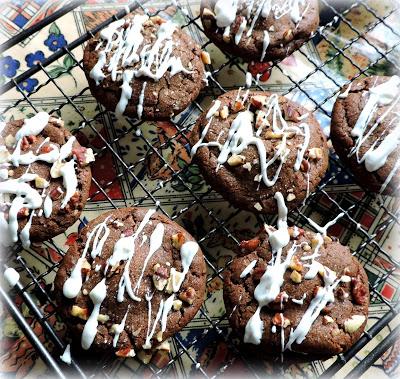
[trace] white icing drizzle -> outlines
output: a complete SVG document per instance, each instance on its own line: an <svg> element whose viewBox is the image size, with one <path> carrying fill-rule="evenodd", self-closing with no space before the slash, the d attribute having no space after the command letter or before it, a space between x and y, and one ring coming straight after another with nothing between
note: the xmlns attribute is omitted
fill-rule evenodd
<svg viewBox="0 0 400 379"><path fill-rule="evenodd" d="M133 291L137 296L143 276L147 266L154 253L162 246L164 234L164 226L162 222L161 222L159 223L158 223L150 237L150 246L149 251L146 257L139 277L137 283L134 288Z"/></svg>
<svg viewBox="0 0 400 379"><path fill-rule="evenodd" d="M252 34L255 26L260 16L267 19L271 14L276 20L287 14L289 14L292 21L296 24L296 28L308 9L309 4L304 0L295 0L275 1L273 5L273 0L261 0L257 2L250 0L245 3L243 18L234 37L235 44L238 45L244 32L248 24L248 29L245 36L250 37ZM237 14L240 9L238 0L218 0L215 5L214 10L217 27L224 29L224 37L229 36L231 27L236 20ZM269 43L269 36L268 31L264 31L264 40L261 61L264 60ZM307 4L302 14L300 13L300 2L303 6Z"/></svg>
<svg viewBox="0 0 400 379"><path fill-rule="evenodd" d="M179 291L180 288L185 279L190 267L193 260L195 256L199 249L199 247L197 243L193 241L186 241L181 247L180 252L182 268L182 274L183 274L181 279L180 282L175 285L173 285L173 291L175 292ZM172 267L171 271L174 269Z"/></svg>
<svg viewBox="0 0 400 379"><path fill-rule="evenodd" d="M286 350L291 350L293 343L301 344L307 335L312 325L317 318L324 307L329 303L334 302L334 290L341 280L336 278L336 274L330 270L326 270L324 277L324 287L320 287L315 297L311 301L309 306L295 329L292 328L290 332L289 339L284 348Z"/></svg>
<svg viewBox="0 0 400 379"><path fill-rule="evenodd" d="M112 23L100 33L101 40L96 48L103 48L98 54L98 60L90 73L90 77L99 85L106 76L104 73L104 69L111 73L111 80L116 81L119 66L123 69L122 77L121 96L115 111L119 115L123 114L132 95L132 91L131 82L134 77L140 77L144 76L158 82L165 74L169 69L171 77L179 73L191 74L193 72L184 68L180 58L172 55L174 48L174 43L172 36L176 29L176 24L170 21L164 23L159 26L155 41L149 44L143 45L144 37L142 32L145 22L150 18L146 15L136 15L130 20L119 20ZM141 119L143 110L143 103L145 95L145 90L147 82L144 82L139 97L139 101L137 107L137 114L139 119ZM127 28L121 28L127 22ZM139 64L133 69L131 65ZM132 69L124 69L130 65ZM110 60L107 66L107 56ZM141 52L139 54L139 48L142 46Z"/></svg>
<svg viewBox="0 0 400 379"><path fill-rule="evenodd" d="M17 141L22 140L22 138L27 136L32 135L36 136L41 133L47 124L49 120L49 114L45 112L38 112L35 116L25 119L22 127L18 131L15 136Z"/></svg>
<svg viewBox="0 0 400 379"><path fill-rule="evenodd" d="M244 343L260 344L264 328L263 323L260 317L260 312L262 308L276 299L280 292L280 289L284 281L284 274L290 263L292 257L299 246L294 243L288 252L284 261L282 261L281 256L283 248L289 244L290 238L287 223L287 208L284 202L284 198L279 191L275 195L278 207L278 213L277 230L269 233L269 241L272 251L273 257L261 279L254 292L254 296L258 303L257 310L249 320L245 328Z"/></svg>
<svg viewBox="0 0 400 379"><path fill-rule="evenodd" d="M163 311L164 303L163 299L161 299L157 313L151 329L150 330L151 322L152 305L151 301L153 296L153 294L146 294L145 297L147 301L148 307L148 326L147 328L145 344L143 345L143 349L149 349L152 347L151 340L154 334L158 321L159 321Z"/></svg>
<svg viewBox="0 0 400 379"><path fill-rule="evenodd" d="M81 345L84 350L88 350L92 344L97 333L98 319L100 312L100 308L102 303L106 297L107 293L106 279L104 278L92 289L89 295L94 305L94 307L88 319L85 324L82 334L81 339Z"/></svg>
<svg viewBox="0 0 400 379"><path fill-rule="evenodd" d="M204 146L211 147L216 147L221 151L217 159L218 167L226 163L230 155L239 155L250 145L255 145L258 151L260 167L260 177L265 185L269 187L273 186L278 180L282 168L285 163L290 152L287 143L287 137L289 133L293 133L304 136L304 140L298 149L294 168L295 172L299 170L310 141L310 129L308 124L302 123L298 126L289 126L284 119L279 104L279 97L275 94L267 98L265 105L266 109L266 117L272 113L272 130L276 133L282 134L282 139L272 158L267 159L267 152L263 141L260 137L263 128L261 127L255 132L253 127L254 115L251 111L247 110L238 113L236 117L233 121L229 130L227 138L223 145L216 141L204 142L213 119L213 115L220 105L216 100L213 106L208 112L206 118L210 120L203 130L199 140L192 148L191 155L194 156L199 148ZM271 179L268 174L268 168L279 160L279 165Z"/></svg>
<svg viewBox="0 0 400 379"><path fill-rule="evenodd" d="M343 99L348 97L349 94L351 90L352 86L353 83L351 82L348 86L346 90L342 93L339 94L338 97L339 98Z"/></svg>
<svg viewBox="0 0 400 379"><path fill-rule="evenodd" d="M299 305L303 305L307 295L305 292L302 297L300 298L302 299L298 299L292 298L291 300L292 302Z"/></svg>
<svg viewBox="0 0 400 379"><path fill-rule="evenodd" d="M251 273L251 272L254 268L257 263L258 260L256 259L252 261L251 261L240 274L240 278L244 278L245 277L249 274Z"/></svg>
<svg viewBox="0 0 400 379"><path fill-rule="evenodd" d="M4 278L9 286L12 287L14 287L18 282L20 278L20 274L13 268L12 267L8 267L4 272L3 274Z"/></svg>
<svg viewBox="0 0 400 379"><path fill-rule="evenodd" d="M221 101L217 99L218 100L215 100L213 105L209 110L207 113L206 118L207 119L211 119L214 115L219 109L221 104Z"/></svg>
<svg viewBox="0 0 400 379"><path fill-rule="evenodd" d="M135 242L138 236L139 236L143 229L150 220L151 216L155 213L155 209L149 209L145 215L139 226L136 231L132 236L128 237L124 237L118 240L114 247L113 254L109 259L107 264L114 265L122 260L126 260L127 261L125 265L123 273L119 282L118 287L117 301L122 302L124 298L125 288L128 294L133 300L139 301L142 300L135 295L131 285L130 274L130 269L131 261L135 253Z"/></svg>
<svg viewBox="0 0 400 379"><path fill-rule="evenodd" d="M379 146L377 146L379 141L377 139L362 157L360 157L360 148L384 120L393 113L393 110L400 100L400 77L394 76L387 81L369 89L367 102L350 134L356 139L354 147L350 150L349 157L355 154L359 164L364 163L366 168L370 173L378 170L385 165L389 156L396 151L400 144L400 118L398 115L391 120L389 124L396 123L396 125L392 131L387 133L384 130L382 137L386 133L385 137L381 140ZM371 127L367 128L378 108L378 106L389 106L387 110L381 115ZM390 180L382 186L386 188Z"/></svg>
<svg viewBox="0 0 400 379"><path fill-rule="evenodd" d="M161 332L164 333L166 329L167 323L167 318L169 313L172 308L174 299L175 299L175 294L170 295L168 298L164 303L161 319Z"/></svg>
<svg viewBox="0 0 400 379"><path fill-rule="evenodd" d="M71 350L70 344L68 344L65 349L63 353L60 357L61 360L65 363L69 365L70 365L72 361L71 356Z"/></svg>
<svg viewBox="0 0 400 379"><path fill-rule="evenodd" d="M130 309L130 305L128 305L128 308L120 324L115 325L114 328L114 334L113 343L113 347L116 347L120 336L125 327L126 320Z"/></svg>
<svg viewBox="0 0 400 379"><path fill-rule="evenodd" d="M5 217L3 215L0 220L2 230L6 231L7 237L2 239L1 244L5 246L9 246L18 241L18 223L17 216L21 208L27 208L32 211L28 220L25 226L20 233L20 238L24 248L28 248L31 244L30 237L30 230L34 216L42 217L43 212L46 218L50 217L52 212L52 201L49 195L43 201L42 197L37 190L28 184L39 177L35 174L29 174L30 166L32 163L40 161L52 164L50 171L51 176L55 178L63 176L63 184L66 190L64 198L60 208L64 208L75 193L78 185L75 169L75 163L73 159L67 162L64 161L72 154L73 145L76 140L73 136L69 138L67 142L59 148L56 144L49 143L50 137L45 138L40 144L34 153L32 150L27 153L22 154L21 148L24 137L31 136L36 136L42 133L48 123L50 118L49 114L43 112L39 112L33 117L25 119L23 125L17 132L15 136L15 144L13 152L10 154L5 147L2 151L6 151L6 160L5 164L10 165L10 163L15 167L22 165L28 165L25 174L18 179L14 179L3 176L3 181L0 182L0 202L10 205L8 221L8 228L4 224ZM51 149L48 153L39 154L42 147L48 143ZM15 196L11 202L3 201L4 197L7 199L14 194ZM34 210L38 210L35 214Z"/></svg>
<svg viewBox="0 0 400 379"><path fill-rule="evenodd" d="M100 255L104 244L109 234L109 229L106 225L111 216L108 216L103 222L99 224L88 234L84 249L81 256L78 260L76 264L71 273L70 277L64 282L63 289L63 295L67 298L72 299L76 297L81 289L83 284L82 279L82 274L81 272L83 263L92 241L93 239L92 247L91 256L94 260L95 257ZM103 232L103 235L100 239L100 237Z"/></svg>

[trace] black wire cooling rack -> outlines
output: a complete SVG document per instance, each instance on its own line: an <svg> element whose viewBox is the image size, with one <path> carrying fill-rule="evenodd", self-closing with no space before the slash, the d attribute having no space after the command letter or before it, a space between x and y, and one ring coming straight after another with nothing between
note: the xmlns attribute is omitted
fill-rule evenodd
<svg viewBox="0 0 400 379"><path fill-rule="evenodd" d="M158 143L144 131L132 139L141 144L146 152L132 163L125 160L121 140L132 135L141 124L128 119L129 126L117 132L110 127L115 119L99 105L92 113L86 114L79 104L90 95L88 87L78 88L76 94L68 94L58 80L62 75L82 70L82 60L75 59L74 50L111 22L136 9L155 15L171 9L167 3L156 11L151 2L137 0L122 9L109 19L87 32L37 65L1 86L0 93L4 94L16 88L20 98L8 102L2 112L6 119L13 109L24 106L38 112L33 95L47 86L55 86L64 100L50 106L49 112L57 116L65 108L80 121L76 133L88 131L100 141L101 147L95 146L97 158L109 153L118 171L109 182L100 184L94 174L93 183L95 189L86 207L91 207L91 200L101 195L105 201L94 203L99 209L110 209L128 205L155 206L174 221L183 222L186 213L197 212L202 213L211 226L201 233L192 228L188 228L197 238L205 254L208 267L208 286L221 278L229 259L220 265L209 242L217 236L223 236L226 246L235 246L243 236L237 233L238 224L245 228L252 216L229 206L222 212L216 201L221 198L205 185L201 189L189 181L184 168L173 167L162 154L162 149L177 140L188 142L187 137L198 115L209 101L232 87L220 83L219 78L222 70L229 69L245 75L245 66L238 58L223 55L223 61L210 65L209 85L187 111L173 120L175 133ZM396 273L400 265L383 247L383 242L394 226L399 225L399 208L395 199L363 193L356 185L338 186L336 182L352 183L352 177L334 153L330 154L331 171L302 207L290 212L290 222L307 227L307 217L316 217L322 225L342 211L347 212L339 222L344 229L340 241L351 246L355 238L358 242L353 252L362 263L375 268L369 277L372 304L379 304L380 312L378 318L371 312L369 326L357 343L347 352L335 358L331 364L312 363L312 376L332 377L350 361L356 362L346 377L359 377L391 347L398 336L399 327L397 317L400 307L399 301L388 301L380 292L383 283L390 281L396 289L400 280ZM317 60L302 47L297 53L307 59L314 68L300 80L293 79L277 61L265 69L278 72L286 77L289 83L282 94L299 96L318 114L321 120L329 121L332 104L341 87L360 76L373 73L378 64L387 64L392 73L398 71L396 55L400 42L400 34L388 20L400 16L396 1L387 7L384 15L377 12L367 1L339 2L332 0L321 0L321 25L306 44L312 50L315 43L323 41L334 51L329 56ZM136 361L136 366L104 356L94 365L83 359L74 359L68 371L58 358L67 342L60 338L50 321L56 314L50 288L46 283L59 266L39 254L33 249L22 251L20 245L1 258L4 267L11 262L28 280L17 283L15 289L34 319L27 319L4 287L0 287L0 297L19 326L44 361L57 377L77 376L82 378L96 376L111 377L118 365L123 364L130 375L143 375L142 366ZM240 360L254 377L262 377L267 373L241 355L229 335L227 318L225 314L217 316L211 314L205 304L199 312L201 333L188 342L178 336L173 338L173 345L168 362L162 367L152 364L146 366L152 377L162 377L168 375L189 376L189 371L182 370L184 360L189 363L190 375L216 377L228 372L235 361ZM181 187L190 196L169 210L164 204L178 199L171 194L171 200L159 197L159 191L166 183L148 186L143 178L148 156L153 155L172 173L170 181ZM211 372L194 354L199 343L207 338L224 343L230 352L229 357ZM177 1L177 7L184 20L182 28L189 29L205 51L212 47L212 43L205 38L199 16L194 16L188 2ZM0 46L0 50L4 52L85 2L73 1L50 16ZM331 88L322 99L317 100L310 89L309 80L314 75L321 75ZM113 201L106 191L116 182L126 183L137 188L139 192L125 191L124 199ZM354 60L351 49L359 43L375 55L373 62L363 65ZM332 68L339 60L348 62L357 72L351 80L339 79ZM26 94L18 85L35 74L44 74L44 79L32 93ZM381 27L383 33L390 33L396 41L386 46L374 42L367 34ZM356 29L349 16L355 11L361 11L373 20L362 30ZM72 60L68 68L55 74L48 71L48 66L63 56ZM332 32L339 23L347 27L354 36L344 41L338 40ZM384 331L385 336L361 359L359 353L371 340ZM375 216L376 221L368 229L359 225L366 210ZM29 266L29 254L39 259L46 269L38 273ZM61 258L64 254L63 245L54 240L44 244L55 251ZM44 340L37 335L32 322L40 325L45 336ZM110 133L104 134L99 131L98 124L108 125ZM264 219L259 217L255 223L274 222L273 217ZM373 260L382 256L387 264L379 266ZM269 85L260 85L253 80L254 88L265 89ZM282 366L274 364L277 372L282 373ZM45 311L48 304L51 310Z"/></svg>

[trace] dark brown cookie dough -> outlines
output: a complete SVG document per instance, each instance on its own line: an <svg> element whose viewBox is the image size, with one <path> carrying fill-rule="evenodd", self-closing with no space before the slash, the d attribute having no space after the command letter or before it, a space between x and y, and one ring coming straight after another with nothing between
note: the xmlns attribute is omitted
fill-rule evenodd
<svg viewBox="0 0 400 379"><path fill-rule="evenodd" d="M310 140L298 171L294 169L297 158L299 147L305 140L304 136L291 134L287 137L287 158L274 185L268 186L262 181L254 181L261 172L259 161L259 152L255 145L250 145L238 155L242 162L228 161L217 169L220 150L217 146L199 146L194 158L207 182L218 192L234 205L241 209L270 214L276 212L275 192L280 191L288 202L290 209L298 206L306 197L308 192L312 192L324 176L328 165L328 150L325 137L317 121L306 109L282 96L277 96L277 100L281 113L289 128L305 123L309 126L310 134ZM216 114L211 119L207 119L208 110L204 112L198 121L190 137L192 147L200 141L202 133L211 120L208 130L203 141L205 143L218 141L222 146L226 141L232 124L239 114L249 108L254 115L253 130L257 131L258 117L265 109L259 102L274 96L270 93L252 91L246 96L247 91L242 91L238 99L238 91L230 91L215 100L221 102ZM272 111L266 119L269 124L263 127L260 139L265 148L268 161L274 156L282 139L272 131ZM273 178L280 164L279 158L268 169L269 178ZM247 97L243 103L243 96Z"/></svg>
<svg viewBox="0 0 400 379"><path fill-rule="evenodd" d="M368 278L362 266L351 254L349 248L344 246L328 237L324 237L324 242L319 251L320 255L316 259L320 264L335 272L337 278L341 280L334 290L334 301L327 304L318 315L302 343L292 343L291 352L308 354L314 358L331 356L348 350L360 337L367 322L369 301ZM284 282L280 289L280 293L275 300L261 309L260 315L264 328L260 345L243 344L261 354L280 354L282 346L282 320L285 345L288 344L290 332L296 329L317 293L318 289L324 287L323 275L327 275L323 269L312 279L304 279L309 268L304 265L310 261L302 261L301 257L311 255L315 246L316 233L290 227L291 242L283 249L282 262L295 242L302 245L296 251L284 275ZM229 321L233 329L243 341L247 322L255 314L258 304L254 297L254 291L272 258L271 247L264 232L251 241L244 241L241 245L245 254L234 259L224 277L224 300ZM254 259L256 264L249 274L243 278L239 276ZM286 349L285 353L290 353L290 349Z"/></svg>
<svg viewBox="0 0 400 379"><path fill-rule="evenodd" d="M29 232L30 240L34 242L43 241L62 233L76 221L85 205L88 197L91 183L91 171L88 165L94 158L91 149L84 148L75 140L72 145L70 153L62 160L62 164L74 160L75 173L77 180L77 189L65 207L61 207L66 195L66 190L63 183L63 176L53 178L50 173L53 164L41 160L34 162L29 165L20 163L17 168L12 160L8 159L9 166L5 163L0 164L4 169L8 170L7 179L3 178L0 182L14 181L25 174L36 174L39 179L26 182L44 199L41 207L34 209L35 215L32 219ZM54 145L59 148L65 145L72 136L65 128L62 120L50 116L47 124L40 134L23 137L21 145L21 154L31 154L38 155L47 153L52 150ZM11 154L16 150L15 136L24 124L24 120L16 120L6 123L0 134L0 145L4 153ZM26 226L30 219L31 210L23 206L18 213L18 234ZM50 217L45 217L44 205L47 195L52 199L52 211ZM3 204L1 211L8 217L10 207ZM12 194L11 201L16 198L15 194ZM8 196L6 190L4 195ZM43 185L46 181L48 184Z"/></svg>
<svg viewBox="0 0 400 379"><path fill-rule="evenodd" d="M255 23L251 34L248 37L246 34L249 29L256 14L261 1L255 1L250 19L247 14L250 5L248 0L240 0L235 18L230 27L229 33L224 33L226 28L218 27L215 12L216 0L202 0L201 5L201 17L205 33L220 49L233 55L241 57L246 61L268 61L282 59L290 55L310 38L310 36L316 29L319 23L319 12L317 0L306 0L306 6L299 4L299 14L302 18L296 23L288 11L278 19L275 15L272 9L266 18L262 17L262 12ZM239 42L235 44L235 35L240 34L241 26L245 19L247 19L246 26ZM264 45L265 33L269 34L269 44L264 54ZM282 1L272 1L272 7L278 7L282 6Z"/></svg>
<svg viewBox="0 0 400 379"><path fill-rule="evenodd" d="M143 107L142 119L149 120L156 120L167 119L181 112L193 102L205 84L204 77L204 65L202 61L202 52L199 46L184 32L177 26L172 36L172 49L171 58L180 60L184 70L172 75L169 68L159 80L152 79L145 75L137 77L134 74L127 87L132 89L132 93L123 114L130 117L138 118L138 107L140 103ZM116 78L112 78L108 70L111 57L117 53L115 45L107 54L106 63L102 70L105 77L98 85L89 74L99 60L99 55L104 50L105 42L97 49L102 40L99 33L89 41L85 49L83 61L84 69L93 96L108 110L115 111L122 94L123 74L130 70L138 70L142 65L141 60L136 63L134 59L130 64L122 65L122 55L118 62ZM137 51L139 57L146 45L147 52L157 39L157 33L165 21L157 16L146 21L141 29L143 39ZM131 22L136 14L132 14L126 18L126 24L116 30L120 32L132 26ZM166 41L161 43L160 52L164 48ZM156 71L154 62L151 67L152 72ZM137 40L139 35L135 35L132 40ZM175 67L180 66L175 63Z"/></svg>
<svg viewBox="0 0 400 379"><path fill-rule="evenodd" d="M206 273L205 261L200 249L190 234L178 225L159 213L148 213L153 211L137 208L125 208L105 213L93 220L81 231L77 240L69 249L58 271L55 281L55 299L77 345L81 343L81 338L87 319L93 310L93 303L90 297L90 291L105 278L108 293L101 305L97 333L89 351L113 351L118 357L125 357L140 353L144 349L148 351L178 332L193 318L203 303L205 293ZM91 258L92 244L91 242L80 275L87 278L78 294L75 298L66 298L63 293L63 287L82 254L90 232L103 221L110 232L97 257ZM136 295L141 301L133 300L125 287L123 302L118 301L118 289L127 261L122 259L116 264L108 268L106 276L104 274L108 259L112 256L117 242L124 235L133 237L137 234L134 244L135 251L129 266L129 275L132 287L134 289L142 273L142 280ZM175 291L171 291L171 281L176 280L183 269L181 254L187 254L179 250L188 243L198 247L180 289ZM168 313L165 333L161 333L160 319L155 323L156 316L160 309L161 300L165 303L174 292L175 294L172 308ZM148 256L153 234L160 225L164 227L160 247L151 255L143 272L144 262ZM145 295L152 295L151 305L150 330L154 327L154 333L150 341L151 347L145 345L148 328L148 303ZM115 335L115 325L120 324L127 312L125 326L120 334L116 347L112 347ZM146 215L151 216L150 221L146 222ZM141 222L143 227L139 230Z"/></svg>
<svg viewBox="0 0 400 379"><path fill-rule="evenodd" d="M371 114L371 118L368 124L365 135L369 132L375 123L387 112L390 111L383 121L379 122L376 128L360 146L357 160L357 154L350 154L356 144L357 138L351 134L354 127L368 101L370 96L368 90L388 81L390 77L371 76L367 78L357 79L349 86L343 88L334 106L332 115L331 134L332 142L335 149L340 158L352 172L356 180L362 188L374 192L381 192L388 195L398 195L400 183L400 168L398 164L400 157L399 147L389 155L385 164L378 169L372 172L368 171L364 162L359 163L358 158L360 161L375 143L375 149L381 144L384 138L394 131L398 124L398 115L396 115L400 110L400 104L396 96L393 102L387 105L379 105L376 111ZM395 95L396 89L394 85L391 90ZM392 178L389 183L385 183L390 176ZM397 104L393 104L396 100ZM392 107L391 111L388 110Z"/></svg>

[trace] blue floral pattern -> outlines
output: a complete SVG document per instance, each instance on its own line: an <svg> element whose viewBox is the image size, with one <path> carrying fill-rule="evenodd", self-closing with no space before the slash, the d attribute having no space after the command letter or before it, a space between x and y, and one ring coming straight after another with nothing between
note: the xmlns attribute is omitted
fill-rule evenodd
<svg viewBox="0 0 400 379"><path fill-rule="evenodd" d="M10 78L15 76L20 66L20 62L19 61L14 59L10 56L7 56L0 58L0 74Z"/></svg>
<svg viewBox="0 0 400 379"><path fill-rule="evenodd" d="M18 84L18 86L20 89L29 93L33 91L34 89L38 84L38 80L34 78L29 78L25 80Z"/></svg>
<svg viewBox="0 0 400 379"><path fill-rule="evenodd" d="M63 34L60 34L50 33L48 37L44 42L45 45L53 52L54 52L63 47L66 46L67 42L65 39Z"/></svg>
<svg viewBox="0 0 400 379"><path fill-rule="evenodd" d="M34 53L31 53L26 56L25 59L28 67L33 67L39 63L39 62L43 62L45 60L45 56L43 52L39 50Z"/></svg>

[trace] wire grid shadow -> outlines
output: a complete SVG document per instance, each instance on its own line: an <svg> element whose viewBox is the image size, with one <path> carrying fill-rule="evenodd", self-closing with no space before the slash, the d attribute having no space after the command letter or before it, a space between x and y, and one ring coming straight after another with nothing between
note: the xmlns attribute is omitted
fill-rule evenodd
<svg viewBox="0 0 400 379"><path fill-rule="evenodd" d="M32 93L26 94L13 80L21 98L4 108L3 113L7 120L17 108L37 112L44 107L35 101L35 95L50 88L58 94L56 101L45 104L49 113L76 121L70 126L77 137L95 150L97 160L113 161L113 172L104 182L94 171L91 194L80 221L80 227L100 211L127 206L156 206L158 210L187 228L197 239L205 255L208 271L207 283L208 291L206 300L198 315L183 331L171 339L172 349L168 359L145 366L135 359L120 361L104 354L94 367L90 359L77 360L83 369L80 376L91 375L110 377L116 374L127 373L139 376L146 372L153 377L193 375L210 378L224 374L239 361L252 376L263 376L268 368L280 374L286 368L276 362L260 368L239 350L235 340L231 338L228 320L222 305L221 286L224 271L231 261L235 248L241 239L248 237L265 222L274 223L275 217L261 217L236 209L225 202L199 177L197 165L168 160L168 154L179 146L188 151L188 135L198 116L216 96L238 86L229 84L223 77L226 70L232 71L245 82L246 65L238 58L221 54L209 66L209 84L190 107L172 120L167 130L161 128L155 123L143 123L127 119L121 122L94 101L87 86L77 89L76 93L68 93L60 82L65 74L82 75L82 59L77 58L76 49L82 45L72 43L63 48L63 55L72 61L67 70L54 74L48 71L47 64L39 64L37 75L41 75L41 83ZM399 14L398 8L390 7L384 15L380 14L366 1L358 1L345 7L337 8L334 1L322 0L322 4L329 17L323 24L296 53L308 62L311 69L299 80L285 69L281 61L266 65L264 74L281 75L287 79L284 85L277 86L253 81L253 88L280 92L298 101L314 112L323 126L329 125L332 105L341 87L362 75L369 75L383 62L389 62L392 70L399 70L393 55L400 44L400 35L388 21ZM355 185L352 175L332 151L330 157L330 170L315 192L311 194L302 207L291 212L288 219L291 223L308 228L307 216L324 225L342 211L346 215L338 221L341 242L350 246L354 254L368 269L372 303L381 309L379 320L372 318L366 331L359 341L347 352L327 363L313 362L308 369L302 368L304 375L333 375L352 359L357 361L357 353L392 321L398 313L400 303L386 299L380 292L384 283L389 282L394 286L400 284L396 272L400 265L382 245L393 228L399 225L399 207L395 199L365 193ZM60 261L66 250L65 235L23 251L19 245L9 253L26 280L20 290L28 307L37 316L30 320L32 327L39 324L46 332L46 339L42 342L57 357L65 345L65 339L60 338L62 328L55 326L60 321L51 294L51 283ZM177 5L181 27L187 30L202 46L203 50L215 52L216 48L204 35L199 17L194 15L188 3L181 1ZM209 341L212 350L221 345L229 352L212 370L203 355L198 354L204 347L204 341ZM383 28L397 38L390 46L379 46L366 35L377 28ZM352 47L361 43L374 51L374 59L364 65L355 61ZM155 10L144 2L136 1L129 7L154 15L171 14L171 7L166 5ZM373 20L362 30L356 29L349 16L356 10L366 12ZM345 61L355 72L351 79L341 77L333 70L338 61ZM353 37L339 41L333 32L339 23L346 26ZM316 52L315 45L321 41L331 48L331 54L323 58ZM316 97L314 89L316 80L323 82L324 92ZM128 10L121 10L112 20L123 17ZM372 218L371 223L366 224L364 218L367 212ZM37 268L29 265L33 258L37 262ZM82 42L94 34L89 31ZM69 230L76 231L76 225ZM79 369L78 363L72 369Z"/></svg>

